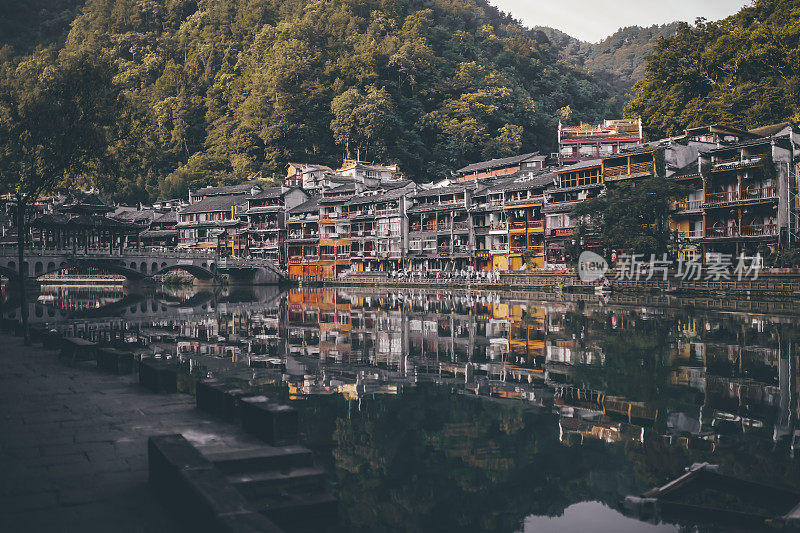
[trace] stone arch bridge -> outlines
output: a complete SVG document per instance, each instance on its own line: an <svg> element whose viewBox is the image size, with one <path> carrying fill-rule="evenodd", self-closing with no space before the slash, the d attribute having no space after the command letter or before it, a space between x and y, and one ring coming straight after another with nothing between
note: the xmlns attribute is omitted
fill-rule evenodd
<svg viewBox="0 0 800 533"><path fill-rule="evenodd" d="M22 270L25 277L31 279L71 267L99 268L111 273L118 274L132 280L142 279L180 269L188 272L198 279L216 281L226 276L232 281L255 284L276 284L285 279L285 275L270 260L251 258L227 258L201 252L153 249L127 249L110 251L106 248L97 250L51 249L26 249ZM19 274L17 250L9 247L0 249L0 275L16 279Z"/></svg>

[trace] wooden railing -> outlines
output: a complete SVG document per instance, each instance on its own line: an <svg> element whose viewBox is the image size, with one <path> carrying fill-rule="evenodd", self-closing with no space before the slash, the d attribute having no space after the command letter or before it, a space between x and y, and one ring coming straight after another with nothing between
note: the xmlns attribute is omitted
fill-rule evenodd
<svg viewBox="0 0 800 533"><path fill-rule="evenodd" d="M776 236L778 232L777 224L771 224L763 225L757 224L755 225L746 225L742 226L741 231L738 226L714 227L706 229L706 237L713 237L717 238L724 237L733 237L772 236Z"/></svg>
<svg viewBox="0 0 800 533"><path fill-rule="evenodd" d="M678 211L690 211L697 210L701 209L704 200L684 200L675 202L673 208Z"/></svg>
<svg viewBox="0 0 800 533"><path fill-rule="evenodd" d="M678 239L684 239L699 238L703 237L703 230L693 230L686 232L677 232Z"/></svg>
<svg viewBox="0 0 800 533"><path fill-rule="evenodd" d="M653 173L653 162L642 162L640 163L634 163L617 167L605 167L603 170L603 174L605 178L612 178L621 176L625 176L643 173Z"/></svg>
<svg viewBox="0 0 800 533"><path fill-rule="evenodd" d="M740 194L738 191L726 191L710 193L706 193L705 198L705 204L710 205L734 202L739 201L746 201L762 199L773 199L777 197L777 190L773 187L764 187L762 188L746 188L744 192Z"/></svg>

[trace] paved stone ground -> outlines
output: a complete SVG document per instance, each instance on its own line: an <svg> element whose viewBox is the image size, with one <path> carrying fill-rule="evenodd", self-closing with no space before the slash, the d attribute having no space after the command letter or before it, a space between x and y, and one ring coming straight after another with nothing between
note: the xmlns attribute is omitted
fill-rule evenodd
<svg viewBox="0 0 800 533"><path fill-rule="evenodd" d="M56 352L24 346L21 339L0 335L0 531L7 533L22 531L29 532L70 531L136 532L185 531L184 527L154 495L147 484L146 437L156 434L181 433L191 441L213 451L243 447L230 435L232 427L210 418L195 408L193 397L184 394L156 395L139 387L135 376L113 376L87 366L69 367L57 362Z"/></svg>

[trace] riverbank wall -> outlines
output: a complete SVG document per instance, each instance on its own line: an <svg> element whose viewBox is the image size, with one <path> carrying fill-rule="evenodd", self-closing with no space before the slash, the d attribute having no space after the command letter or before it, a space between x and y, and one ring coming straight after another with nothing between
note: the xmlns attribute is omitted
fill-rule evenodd
<svg viewBox="0 0 800 533"><path fill-rule="evenodd" d="M744 297L769 297L792 298L800 297L800 269L775 269L762 273L756 278L738 279L734 277L714 279L684 280L672 276L665 279L624 279L613 271L607 274L605 286L602 280L582 281L572 272L502 273L487 279L439 278L396 278L383 273L354 273L338 279L309 279L300 281L301 285L344 287L389 287L396 288L413 287L461 289L510 290L534 290L552 292L590 293L600 290L615 292L648 294L660 293L690 296L728 295Z"/></svg>

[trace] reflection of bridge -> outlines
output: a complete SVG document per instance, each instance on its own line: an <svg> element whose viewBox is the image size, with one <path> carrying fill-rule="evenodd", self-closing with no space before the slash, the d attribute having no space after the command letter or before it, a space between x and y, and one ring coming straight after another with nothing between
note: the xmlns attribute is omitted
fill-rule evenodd
<svg viewBox="0 0 800 533"><path fill-rule="evenodd" d="M209 292L202 292L185 302L172 304L135 294L127 295L121 300L96 309L79 312L62 310L36 301L27 302L29 324L93 324L101 327L105 324L130 325L164 319L197 319L218 314L262 312L278 305L282 294L278 287L262 287L247 300L241 301L233 301ZM9 318L16 319L21 315L18 305L4 313Z"/></svg>
<svg viewBox="0 0 800 533"><path fill-rule="evenodd" d="M184 251L149 248L116 250L110 252L108 248L98 249L26 249L22 271L25 277L37 277L71 267L86 268L99 268L111 273L122 275L129 279L140 279L176 270L184 270L199 279L214 280L226 276L235 281L245 281L256 284L276 284L284 278L284 274L270 260L249 258L227 258L195 251ZM0 275L14 278L18 277L17 250L12 248L2 248L0 252Z"/></svg>

